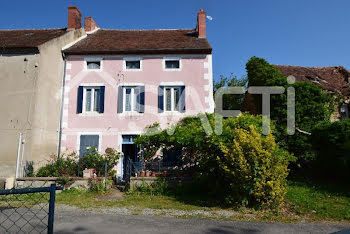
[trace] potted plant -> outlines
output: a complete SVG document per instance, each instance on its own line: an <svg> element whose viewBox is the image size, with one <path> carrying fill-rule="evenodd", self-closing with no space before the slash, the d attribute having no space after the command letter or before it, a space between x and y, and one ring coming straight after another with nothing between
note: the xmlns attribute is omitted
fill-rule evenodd
<svg viewBox="0 0 350 234"><path fill-rule="evenodd" d="M156 177L156 172L152 172L151 176L154 177Z"/></svg>
<svg viewBox="0 0 350 234"><path fill-rule="evenodd" d="M146 177L149 177L150 175L150 171L147 170L145 174Z"/></svg>
<svg viewBox="0 0 350 234"><path fill-rule="evenodd" d="M140 173L140 176L143 177L145 176L145 171L142 170Z"/></svg>

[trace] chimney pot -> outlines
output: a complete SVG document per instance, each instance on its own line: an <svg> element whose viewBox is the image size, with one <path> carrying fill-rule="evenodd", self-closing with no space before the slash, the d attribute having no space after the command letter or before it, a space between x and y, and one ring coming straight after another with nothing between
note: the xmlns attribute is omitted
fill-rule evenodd
<svg viewBox="0 0 350 234"><path fill-rule="evenodd" d="M198 11L197 18L197 25L196 29L199 38L206 38L206 12L202 9Z"/></svg>
<svg viewBox="0 0 350 234"><path fill-rule="evenodd" d="M84 22L84 27L86 32L90 32L98 28L98 26L92 17L85 17Z"/></svg>
<svg viewBox="0 0 350 234"><path fill-rule="evenodd" d="M69 6L68 9L68 26L67 28L72 30L76 29L80 29L81 27L81 19L82 15L78 8L75 6Z"/></svg>

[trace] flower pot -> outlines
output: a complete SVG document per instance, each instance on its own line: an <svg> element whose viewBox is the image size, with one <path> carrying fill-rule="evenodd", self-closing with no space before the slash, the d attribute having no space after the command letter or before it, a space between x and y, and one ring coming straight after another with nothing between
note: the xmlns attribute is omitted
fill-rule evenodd
<svg viewBox="0 0 350 234"><path fill-rule="evenodd" d="M156 177L156 173L154 172L152 172L151 176L154 177Z"/></svg>
<svg viewBox="0 0 350 234"><path fill-rule="evenodd" d="M145 176L148 177L150 176L150 172L148 171L146 171Z"/></svg>
<svg viewBox="0 0 350 234"><path fill-rule="evenodd" d="M144 177L145 176L145 172L143 171L141 171L140 174L141 177Z"/></svg>

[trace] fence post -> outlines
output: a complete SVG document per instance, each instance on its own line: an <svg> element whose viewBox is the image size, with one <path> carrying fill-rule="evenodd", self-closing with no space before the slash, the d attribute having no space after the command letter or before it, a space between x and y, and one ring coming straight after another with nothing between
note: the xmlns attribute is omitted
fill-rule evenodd
<svg viewBox="0 0 350 234"><path fill-rule="evenodd" d="M55 202L56 184L51 184L50 189L49 209L48 220L48 233L50 234L54 233L53 232L54 216Z"/></svg>
<svg viewBox="0 0 350 234"><path fill-rule="evenodd" d="M107 190L107 160L105 160L105 190Z"/></svg>

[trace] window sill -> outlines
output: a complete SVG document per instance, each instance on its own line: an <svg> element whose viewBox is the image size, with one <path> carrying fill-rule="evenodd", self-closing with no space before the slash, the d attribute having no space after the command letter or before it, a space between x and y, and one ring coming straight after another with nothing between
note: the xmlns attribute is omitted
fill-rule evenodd
<svg viewBox="0 0 350 234"><path fill-rule="evenodd" d="M125 69L122 71L129 72L140 72L143 70L141 69Z"/></svg>
<svg viewBox="0 0 350 234"><path fill-rule="evenodd" d="M145 113L131 112L122 112L124 113L119 113L120 116L143 116L144 114Z"/></svg>
<svg viewBox="0 0 350 234"><path fill-rule="evenodd" d="M187 113L185 112L171 111L166 111L159 114L162 116L182 116Z"/></svg>
<svg viewBox="0 0 350 234"><path fill-rule="evenodd" d="M84 113L80 113L77 115L82 116L103 116L103 113L91 112L92 113L86 112Z"/></svg>
<svg viewBox="0 0 350 234"><path fill-rule="evenodd" d="M164 68L163 71L168 72L178 72L183 70L181 68L175 69L169 69L171 68L168 69Z"/></svg>

